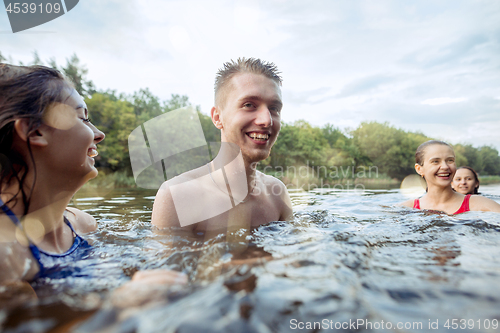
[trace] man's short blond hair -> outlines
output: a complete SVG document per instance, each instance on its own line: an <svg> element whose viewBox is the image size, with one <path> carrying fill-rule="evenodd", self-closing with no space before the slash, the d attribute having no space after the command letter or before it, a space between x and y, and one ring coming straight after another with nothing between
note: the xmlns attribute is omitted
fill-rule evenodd
<svg viewBox="0 0 500 333"><path fill-rule="evenodd" d="M227 90L230 80L236 75L242 73L250 73L263 75L268 78L276 82L280 87L282 84L282 77L280 76L281 72L278 71L277 66L273 63L254 58L238 58L236 61L232 60L223 64L223 68L219 69L216 75L215 83L214 87L215 91L215 105L222 107L225 102L227 94Z"/></svg>

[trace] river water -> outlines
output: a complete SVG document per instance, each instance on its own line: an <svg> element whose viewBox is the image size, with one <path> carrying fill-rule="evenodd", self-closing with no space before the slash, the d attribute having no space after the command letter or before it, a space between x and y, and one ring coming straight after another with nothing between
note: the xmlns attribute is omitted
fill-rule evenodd
<svg viewBox="0 0 500 333"><path fill-rule="evenodd" d="M444 332L457 331L498 332L500 317L500 213L472 212L455 216L395 207L406 198L398 190L322 190L290 192L296 217L290 222L275 222L264 225L249 233L243 230L211 239L170 233L158 233L151 230L150 217L155 192L145 190L86 190L76 194L73 205L97 217L99 229L88 237L95 247L89 258L72 264L77 275L61 280L40 281L34 286L36 293L25 285L2 288L0 321L4 332L324 332L336 330L350 332ZM169 267L189 275L189 285L161 290L145 304L131 308L120 308L109 301L110 292L129 279L136 270ZM500 185L480 186L484 195L500 203Z"/></svg>

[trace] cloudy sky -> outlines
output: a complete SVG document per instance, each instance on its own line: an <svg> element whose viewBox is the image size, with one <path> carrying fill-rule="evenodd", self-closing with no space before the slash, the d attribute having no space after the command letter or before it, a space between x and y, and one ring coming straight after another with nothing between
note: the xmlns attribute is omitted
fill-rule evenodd
<svg viewBox="0 0 500 333"><path fill-rule="evenodd" d="M490 145L500 150L500 0L389 1L327 0L322 1L284 0L251 1L219 0L81 0L75 8L60 18L29 30L13 34L5 10L0 8L0 51L14 60L29 63L35 50L44 61L54 57L61 66L75 52L89 70L88 75L98 88L130 93L146 87L162 99L168 99L172 93L187 95L192 103L200 106L207 115L213 103L213 82L216 70L227 60L239 57L256 57L275 62L283 73L284 121L289 123L302 118L319 127L328 122L340 128L355 128L363 121L388 122L395 127L422 132L427 135L454 143L469 143L475 146Z"/></svg>

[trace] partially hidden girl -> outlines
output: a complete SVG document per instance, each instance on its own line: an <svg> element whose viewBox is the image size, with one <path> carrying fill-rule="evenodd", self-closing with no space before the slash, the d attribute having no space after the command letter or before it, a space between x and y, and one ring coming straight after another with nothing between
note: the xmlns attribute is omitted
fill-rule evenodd
<svg viewBox="0 0 500 333"><path fill-rule="evenodd" d="M457 192L461 193L465 195L470 194L479 194L478 190L480 183L478 175L475 170L467 166L463 166L458 168L453 179L452 188Z"/></svg>

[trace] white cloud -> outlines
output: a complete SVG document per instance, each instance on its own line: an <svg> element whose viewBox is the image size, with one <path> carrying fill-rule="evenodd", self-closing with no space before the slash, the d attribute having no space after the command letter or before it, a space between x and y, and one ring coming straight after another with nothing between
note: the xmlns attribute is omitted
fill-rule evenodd
<svg viewBox="0 0 500 333"><path fill-rule="evenodd" d="M467 98L462 98L464 97L459 98L455 98L444 97L440 98L427 99L421 102L421 104L428 105L439 105L451 103L457 103L465 101L467 101Z"/></svg>
<svg viewBox="0 0 500 333"><path fill-rule="evenodd" d="M275 62L283 73L284 121L304 119L319 127L328 122L340 127L356 127L361 121L374 120L417 131L433 136L437 133L450 142L465 140L473 144L491 144L500 149L498 110L500 78L500 41L499 37L500 7L497 0L472 1L416 1L410 2L378 1L376 6L369 1L321 1L283 0L257 1L226 0L202 1L161 0L141 1L97 0L81 2L68 14L34 30L55 32L50 34L0 34L1 53L26 63L32 59L32 52L37 49L43 61L55 56L60 65L75 52L89 70L89 76L99 88L129 93L147 87L162 99L168 99L172 93L188 95L191 101L202 106L202 111L208 114L213 102L213 81L217 70L227 60L243 56L252 56ZM465 131L459 125L465 122L475 130ZM0 28L6 30L3 22Z"/></svg>

